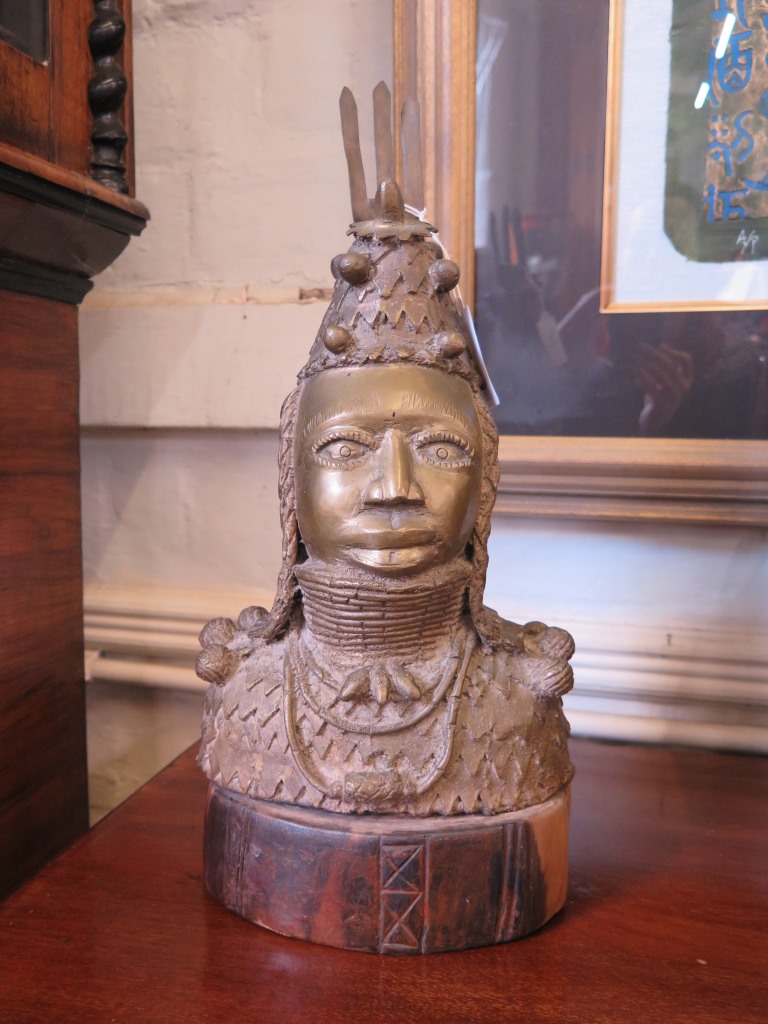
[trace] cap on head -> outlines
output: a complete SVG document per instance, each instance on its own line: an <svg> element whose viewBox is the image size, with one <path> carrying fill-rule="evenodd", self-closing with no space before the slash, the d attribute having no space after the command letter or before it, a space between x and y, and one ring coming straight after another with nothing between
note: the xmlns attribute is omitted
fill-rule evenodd
<svg viewBox="0 0 768 1024"><path fill-rule="evenodd" d="M459 374L477 386L480 378L469 351L464 322L451 293L459 282L459 267L445 256L433 236L436 230L418 215L424 204L418 103L409 99L404 106L401 118L405 197L394 176L391 97L383 81L374 89L374 120L378 187L374 199L368 199L359 141L357 107L350 89L343 89L340 100L342 132L349 173L353 219L349 232L354 237L349 251L335 257L330 265L336 282L332 299L300 378L331 368L406 361Z"/></svg>

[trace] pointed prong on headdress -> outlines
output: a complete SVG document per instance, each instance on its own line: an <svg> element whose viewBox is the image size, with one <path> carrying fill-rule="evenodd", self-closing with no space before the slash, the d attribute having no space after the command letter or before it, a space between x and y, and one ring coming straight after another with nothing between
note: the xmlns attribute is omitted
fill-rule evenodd
<svg viewBox="0 0 768 1024"><path fill-rule="evenodd" d="M358 222L369 219L371 215L370 203L366 193L365 178L360 146L357 105L349 87L344 87L339 99L343 142L348 168L353 221Z"/></svg>
<svg viewBox="0 0 768 1024"><path fill-rule="evenodd" d="M392 128L392 108L390 91L385 82L381 80L375 88L373 92L374 126L377 186L384 180L394 179L394 162Z"/></svg>
<svg viewBox="0 0 768 1024"><path fill-rule="evenodd" d="M401 118L401 126L403 157L403 191L406 204L417 211L424 210L424 195L419 104L415 99L409 98L404 102Z"/></svg>

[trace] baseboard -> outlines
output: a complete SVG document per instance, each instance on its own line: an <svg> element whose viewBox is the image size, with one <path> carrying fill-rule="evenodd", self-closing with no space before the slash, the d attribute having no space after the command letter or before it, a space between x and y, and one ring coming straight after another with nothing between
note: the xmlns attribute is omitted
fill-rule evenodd
<svg viewBox="0 0 768 1024"><path fill-rule="evenodd" d="M579 645L574 660L576 686L565 702L574 734L610 739L762 752L768 752L768 637L756 630L705 630L694 628L584 622L569 623ZM241 594L234 593L154 591L131 588L87 587L85 595L85 631L88 678L203 691L206 685L194 675L193 662L199 647L197 638L202 625L214 615L235 615L247 604L271 605L271 593Z"/></svg>
<svg viewBox="0 0 768 1024"><path fill-rule="evenodd" d="M255 604L270 608L273 595L269 593L240 594L233 592L160 590L125 587L86 586L84 597L84 622L87 678L138 683L152 686L204 691L207 685L194 674L194 661L200 649L198 637L203 625L213 617L222 616L236 618L242 608Z"/></svg>

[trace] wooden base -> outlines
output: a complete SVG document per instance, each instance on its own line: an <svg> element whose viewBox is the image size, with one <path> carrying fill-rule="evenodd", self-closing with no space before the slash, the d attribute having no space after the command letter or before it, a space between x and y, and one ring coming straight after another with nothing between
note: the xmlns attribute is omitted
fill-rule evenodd
<svg viewBox="0 0 768 1024"><path fill-rule="evenodd" d="M567 892L568 790L533 808L494 816L473 815L442 818L344 815L251 799L212 785L209 790L205 827L204 856L206 886L213 897L248 920L278 933L330 946L381 953L412 954L456 950L510 941L536 930L562 908Z"/></svg>

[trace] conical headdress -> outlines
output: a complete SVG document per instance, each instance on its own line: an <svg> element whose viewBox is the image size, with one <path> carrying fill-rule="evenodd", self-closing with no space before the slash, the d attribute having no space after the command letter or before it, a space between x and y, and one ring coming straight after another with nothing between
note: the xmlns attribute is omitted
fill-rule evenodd
<svg viewBox="0 0 768 1024"><path fill-rule="evenodd" d="M381 81L374 91L374 124L378 187L374 200L367 197L359 137L357 107L350 89L343 89L340 100L343 139L348 165L353 219L348 233L355 237L348 252L334 258L331 265L336 282L333 297L310 352L309 361L299 375L301 379L328 368L407 361L461 375L479 387L482 379L471 357L467 327L451 293L459 281L459 266L444 257L431 225L420 219L423 196L419 111L416 101L406 101L401 118L405 196L394 178L391 103L389 88Z"/></svg>

